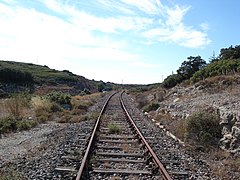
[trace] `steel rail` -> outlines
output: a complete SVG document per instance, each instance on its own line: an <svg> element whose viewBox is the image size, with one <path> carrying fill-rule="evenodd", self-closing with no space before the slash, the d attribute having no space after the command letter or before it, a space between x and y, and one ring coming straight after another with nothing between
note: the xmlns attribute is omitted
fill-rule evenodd
<svg viewBox="0 0 240 180"><path fill-rule="evenodd" d="M137 133L137 134L142 142L146 147L149 153L153 159L155 163L158 167L161 173L163 178L166 180L172 180L172 178L167 171L161 162L148 143L138 128L130 115L127 110L125 105L123 101L122 94L123 96L124 91L122 91L121 94L120 99L122 108L123 108L127 117L136 131Z"/></svg>
<svg viewBox="0 0 240 180"><path fill-rule="evenodd" d="M96 135L96 132L99 126L99 124L101 117L105 110L109 101L117 92L114 93L108 97L108 98L104 104L103 108L102 108L100 113L96 122L90 139L85 153L83 158L77 175L76 180L80 180L83 174L83 172L86 166L87 161L89 157L90 151L92 147L94 139Z"/></svg>

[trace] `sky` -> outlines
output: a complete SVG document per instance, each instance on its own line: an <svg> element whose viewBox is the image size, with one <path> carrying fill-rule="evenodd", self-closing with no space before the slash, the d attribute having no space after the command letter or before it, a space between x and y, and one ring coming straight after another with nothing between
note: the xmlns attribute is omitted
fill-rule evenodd
<svg viewBox="0 0 240 180"><path fill-rule="evenodd" d="M76 74L81 75L89 79L100 80L107 82L130 84L144 84L159 83L170 74L174 73L189 56L201 56L207 63L212 55L218 56L221 48L226 48L232 45L239 45L240 35L240 9L240 0L124 0L0 0L0 60L18 61L43 65L59 70L68 70Z"/></svg>

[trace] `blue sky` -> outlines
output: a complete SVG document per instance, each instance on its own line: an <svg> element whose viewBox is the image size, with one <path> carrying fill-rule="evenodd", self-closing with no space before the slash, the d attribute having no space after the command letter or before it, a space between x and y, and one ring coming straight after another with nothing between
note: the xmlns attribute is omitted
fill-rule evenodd
<svg viewBox="0 0 240 180"><path fill-rule="evenodd" d="M156 83L160 82L169 75L177 70L181 63L190 56L195 56L199 55L207 61L212 56L214 51L217 57L221 48L238 45L240 37L239 10L240 4L240 0L183 0L179 1L175 0L0 0L0 59L33 63L37 64L46 65L52 68L60 70L69 70L76 74L84 76L89 79L101 80L118 83L143 84Z"/></svg>

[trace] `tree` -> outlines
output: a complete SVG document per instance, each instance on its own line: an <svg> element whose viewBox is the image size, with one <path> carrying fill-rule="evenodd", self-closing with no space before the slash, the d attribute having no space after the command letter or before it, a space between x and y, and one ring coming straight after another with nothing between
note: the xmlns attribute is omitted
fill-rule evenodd
<svg viewBox="0 0 240 180"><path fill-rule="evenodd" d="M209 58L209 62L212 63L218 61L219 61L219 57L216 57L215 55L215 51L213 51L213 55Z"/></svg>
<svg viewBox="0 0 240 180"><path fill-rule="evenodd" d="M105 86L104 82L100 81L97 85L97 88L99 92L102 92L104 90Z"/></svg>
<svg viewBox="0 0 240 180"><path fill-rule="evenodd" d="M171 74L173 75L169 75L166 79L165 78L162 84L165 88L171 88L178 84L179 82L180 84L183 80L183 77L181 75L177 74Z"/></svg>
<svg viewBox="0 0 240 180"><path fill-rule="evenodd" d="M206 66L206 61L201 58L201 56L197 56L195 57L191 56L187 58L188 60L183 62L177 71L177 73L183 77L183 81L184 80L191 78L193 74Z"/></svg>
<svg viewBox="0 0 240 180"><path fill-rule="evenodd" d="M228 48L222 48L220 51L220 56L219 54L220 60L238 59L240 59L240 45L236 45L235 47L231 46Z"/></svg>

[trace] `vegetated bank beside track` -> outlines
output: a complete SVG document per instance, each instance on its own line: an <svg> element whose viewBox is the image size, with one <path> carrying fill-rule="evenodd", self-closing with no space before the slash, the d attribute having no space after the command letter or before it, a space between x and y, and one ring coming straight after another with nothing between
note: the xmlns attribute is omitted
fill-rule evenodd
<svg viewBox="0 0 240 180"><path fill-rule="evenodd" d="M95 120L94 116L89 115L90 119L76 123L70 123L60 124L53 121L39 126L28 131L10 134L1 139L0 140L1 147L0 152L0 159L1 163L0 170L0 178L13 180L26 179L72 179L72 175L68 173L64 173L60 170L56 169L65 166L77 166L85 147L85 143L87 142L88 136L91 132L94 125ZM96 104L89 109L89 114L95 114L96 112L100 112L102 106L108 96L101 98ZM77 161L65 159L70 156L77 157Z"/></svg>
<svg viewBox="0 0 240 180"><path fill-rule="evenodd" d="M168 135L166 130L162 129L146 116L138 109L136 108L136 104L131 96L126 94L122 97L131 116L132 116L133 120L137 120L136 123L139 128L145 137L149 136L153 137L152 141L148 141L157 154L163 164L170 173L174 179L220 179L214 175L212 171L210 166L202 159L200 155L194 154L176 140Z"/></svg>

